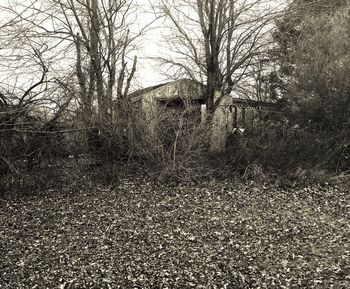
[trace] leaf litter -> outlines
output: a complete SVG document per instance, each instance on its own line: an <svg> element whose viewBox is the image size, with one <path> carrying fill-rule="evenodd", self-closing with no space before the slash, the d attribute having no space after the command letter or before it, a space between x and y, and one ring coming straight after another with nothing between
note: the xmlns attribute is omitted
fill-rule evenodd
<svg viewBox="0 0 350 289"><path fill-rule="evenodd" d="M325 186L315 185L298 189L283 189L273 185L219 181L207 181L200 184L181 184L175 186L139 179L125 178L120 181L119 186L113 189L98 187L92 190L65 193L52 191L39 197L0 201L0 288L232 288L350 288L350 194L347 186L329 185Z"/></svg>

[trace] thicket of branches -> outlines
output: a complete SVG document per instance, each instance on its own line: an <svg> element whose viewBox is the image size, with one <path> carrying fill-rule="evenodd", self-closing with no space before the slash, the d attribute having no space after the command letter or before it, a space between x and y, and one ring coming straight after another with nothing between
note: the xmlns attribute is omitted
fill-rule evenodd
<svg viewBox="0 0 350 289"><path fill-rule="evenodd" d="M340 163L346 171L349 167L349 137L350 113L349 62L350 58L347 48L350 42L349 17L349 1L316 1L312 2L299 0L291 3L286 10L283 16L276 23L277 29L275 34L276 48L273 52L279 64L278 77L283 96L288 101L290 111L289 118L291 119L309 134L313 135L323 149L314 153L322 163L328 158L332 159L331 164L332 169L340 170Z"/></svg>
<svg viewBox="0 0 350 289"><path fill-rule="evenodd" d="M23 167L34 168L46 159L74 157L77 161L87 155L102 162L131 161L162 167L171 174L180 171L192 175L213 160L207 157L210 125L185 116L187 111L165 111L159 115L157 137L147 135L142 111L128 97L135 88L138 67L137 48L152 23L158 19L163 19L167 32L164 38L169 52L157 57L171 78L191 78L205 85L206 104L209 115L214 112L222 96L229 94L284 103L284 110L278 114L262 117L242 135L232 135L223 163L244 171L253 165L265 167L286 168L305 166L321 166L339 172L349 170L349 124L350 98L349 75L350 59L348 51L350 40L349 2L344 0L331 2L295 0L287 4L261 0L248 1L232 0L195 1L191 0L172 1L164 0L151 2L155 19L141 25L135 25L140 9L133 1L119 0L39 0L31 1L9 0L0 7L3 19L0 25L1 40L0 105L0 174L18 173Z"/></svg>

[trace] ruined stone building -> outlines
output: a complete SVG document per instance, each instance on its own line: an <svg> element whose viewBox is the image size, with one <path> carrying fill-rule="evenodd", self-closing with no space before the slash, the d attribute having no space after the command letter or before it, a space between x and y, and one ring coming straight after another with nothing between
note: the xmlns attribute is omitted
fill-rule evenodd
<svg viewBox="0 0 350 289"><path fill-rule="evenodd" d="M131 94L130 97L133 103L139 106L144 115L148 130L150 134L155 134L161 112L165 109L184 109L191 106L191 114L198 116L203 121L206 117L205 86L198 82L187 79L183 79L139 90ZM271 106L275 104L266 103L245 99L235 98L230 95L225 95L221 100L213 115L211 126L211 151L221 151L225 149L228 137L232 132L235 127L244 126L248 118L253 116L252 112L262 106ZM218 98L220 93L218 92Z"/></svg>

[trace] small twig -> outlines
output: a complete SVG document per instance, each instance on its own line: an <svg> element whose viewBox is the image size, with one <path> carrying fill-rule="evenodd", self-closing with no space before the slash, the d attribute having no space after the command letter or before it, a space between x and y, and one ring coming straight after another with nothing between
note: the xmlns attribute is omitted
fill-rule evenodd
<svg viewBox="0 0 350 289"><path fill-rule="evenodd" d="M9 160L2 156L0 156L0 158L8 167L12 173L17 173L15 174L20 175L19 171L17 170Z"/></svg>
<svg viewBox="0 0 350 289"><path fill-rule="evenodd" d="M84 131L96 128L97 127L91 127L87 128L74 129L58 130L51 131L39 130L29 130L11 129L6 129L0 130L0 132L8 131L26 133L30 133L47 134L55 134L64 133L75 132Z"/></svg>
<svg viewBox="0 0 350 289"><path fill-rule="evenodd" d="M339 169L340 163L344 155L346 150L348 147L349 143L348 142L345 146L344 144L344 149L343 149L341 154L338 160L336 168L336 173L340 172L339 171Z"/></svg>

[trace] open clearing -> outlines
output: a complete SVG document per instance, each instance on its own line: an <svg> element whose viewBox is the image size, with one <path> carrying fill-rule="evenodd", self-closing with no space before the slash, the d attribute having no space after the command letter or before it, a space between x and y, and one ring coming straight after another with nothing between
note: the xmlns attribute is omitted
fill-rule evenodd
<svg viewBox="0 0 350 289"><path fill-rule="evenodd" d="M119 186L111 190L99 188L95 190L59 193L54 191L40 196L13 200L0 200L0 288L252 288L350 288L350 195L347 186L324 185L298 189L282 189L272 185L240 184L221 181L206 182L199 185L181 185L173 187L137 179L127 178L121 180Z"/></svg>

